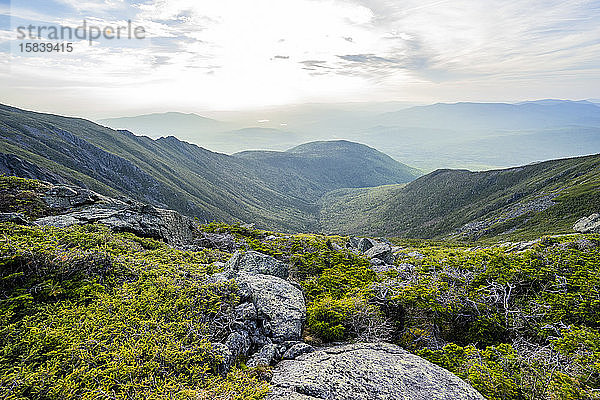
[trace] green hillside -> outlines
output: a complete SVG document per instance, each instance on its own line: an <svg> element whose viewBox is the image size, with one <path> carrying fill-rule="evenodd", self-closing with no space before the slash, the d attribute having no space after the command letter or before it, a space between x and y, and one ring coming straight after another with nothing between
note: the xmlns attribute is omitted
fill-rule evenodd
<svg viewBox="0 0 600 400"><path fill-rule="evenodd" d="M478 172L462 170L439 170L417 179L417 171L368 146L347 141L315 142L301 145L284 152L266 151L247 151L231 156L212 152L170 136L155 140L125 131L116 131L85 120L31 112L0 105L0 154L0 171L32 178L60 176L68 181L108 195L121 194L207 221L255 223L258 227L294 232L320 232L424 238L449 237L471 240L498 236L524 238L550 233L568 233L576 219L600 211L600 155L549 161L517 168ZM20 157L18 164L6 153Z"/></svg>
<svg viewBox="0 0 600 400"><path fill-rule="evenodd" d="M307 175L298 165L289 164L284 168L259 162L212 152L181 141L171 136L154 140L125 131L116 131L86 120L26 111L6 106L0 106L0 152L17 155L22 159L62 176L71 182L89 187L103 194L122 194L160 206L170 208L204 220L218 220L230 222L253 222L259 226L291 231L309 231L318 229L318 208L315 201L329 189L329 183L336 180L338 187L353 186L356 182L343 182L353 177L345 172L346 164L337 162L344 158L343 154L329 153L328 167ZM363 146L366 153L353 152L354 161L371 171L382 169L375 184L396 182L408 179L401 164L380 153L379 158L373 158L374 150ZM373 185L366 178L361 184Z"/></svg>
<svg viewBox="0 0 600 400"><path fill-rule="evenodd" d="M320 215L320 224L325 232L345 232L391 236L431 238L453 235L457 237L473 239L501 235L526 238L542 234L572 232L571 227L576 220L600 210L600 155L549 161L517 168L480 172L473 172L462 170L439 170L418 179L405 186L397 186L333 192L326 195L322 200L323 207Z"/></svg>
<svg viewBox="0 0 600 400"><path fill-rule="evenodd" d="M312 142L295 147L285 152L265 151L247 151L235 154L235 156L256 161L264 165L276 168L283 171L290 168L309 180L331 190L342 188L358 188L378 186L388 184L410 182L420 175L419 171L397 162L390 157L368 146L343 140L338 141ZM330 173L323 174L324 170Z"/></svg>

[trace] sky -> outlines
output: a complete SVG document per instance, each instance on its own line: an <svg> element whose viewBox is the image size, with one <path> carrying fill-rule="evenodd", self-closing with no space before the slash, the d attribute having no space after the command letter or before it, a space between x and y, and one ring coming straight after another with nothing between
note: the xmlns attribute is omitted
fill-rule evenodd
<svg viewBox="0 0 600 400"><path fill-rule="evenodd" d="M600 97L600 1L542 0L251 0L0 0L0 102L35 110L90 117L105 117L164 111L242 110L270 106L318 102L370 102L401 101L427 103L462 101L518 101L545 98L580 99ZM17 30L21 25L79 27L85 19L87 25L113 29L130 23L144 30L144 39L52 40L47 37L19 40ZM73 43L73 52L32 53L21 52L20 45L30 42Z"/></svg>

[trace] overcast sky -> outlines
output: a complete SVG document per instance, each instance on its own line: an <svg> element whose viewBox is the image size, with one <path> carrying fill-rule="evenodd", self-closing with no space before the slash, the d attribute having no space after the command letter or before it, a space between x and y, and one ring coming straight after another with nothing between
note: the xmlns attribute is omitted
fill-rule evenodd
<svg viewBox="0 0 600 400"><path fill-rule="evenodd" d="M0 0L0 102L23 107L65 114L97 117L151 111L193 111L249 108L293 103L359 101L513 101L546 98L600 98L600 1L508 0L357 0L353 1L317 0ZM74 52L30 55L19 52L16 27L27 24L77 26L84 20L101 27L124 25L128 19L148 32L145 40L98 40L91 46L85 41L74 40Z"/></svg>

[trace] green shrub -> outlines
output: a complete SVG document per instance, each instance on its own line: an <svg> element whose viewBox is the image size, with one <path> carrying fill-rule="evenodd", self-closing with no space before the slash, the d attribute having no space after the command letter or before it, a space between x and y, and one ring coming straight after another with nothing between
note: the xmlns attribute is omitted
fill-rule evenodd
<svg viewBox="0 0 600 400"><path fill-rule="evenodd" d="M352 313L355 312L355 299L346 297L341 299L336 299L330 296L325 296L311 303L307 308L307 324L311 332L317 335L321 338L327 341L340 341L346 338L346 334Z"/></svg>
<svg viewBox="0 0 600 400"><path fill-rule="evenodd" d="M48 212L48 208L41 198L41 194L50 188L48 185L36 180L26 179L13 176L4 176L0 175L0 212L18 212L23 214L28 218L34 219L43 216Z"/></svg>
<svg viewBox="0 0 600 400"><path fill-rule="evenodd" d="M493 400L514 399L525 398L519 385L521 371L518 364L516 353L510 345L500 345L496 347L489 347L483 350L479 350L472 346L462 347L454 344L450 344L439 350L424 349L418 352L420 356L447 369L471 384L476 389L487 399Z"/></svg>
<svg viewBox="0 0 600 400"><path fill-rule="evenodd" d="M240 301L234 283L207 283L206 276L214 271L213 262L226 260L230 255L216 250L189 252L174 249L161 242L139 238L129 233L112 233L106 227L91 225L62 229L17 226L13 224L0 224L0 325L0 398L21 399L94 399L102 397L121 399L197 398L204 393L214 393L225 398L258 399L264 396L267 385L247 372L235 370L226 379L217 375L218 356L213 351L211 342L223 340L228 333L227 327L233 309Z"/></svg>

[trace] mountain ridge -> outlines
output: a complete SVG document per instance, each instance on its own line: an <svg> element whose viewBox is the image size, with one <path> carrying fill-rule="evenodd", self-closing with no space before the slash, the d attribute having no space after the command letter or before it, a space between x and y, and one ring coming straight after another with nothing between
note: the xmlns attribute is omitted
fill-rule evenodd
<svg viewBox="0 0 600 400"><path fill-rule="evenodd" d="M332 232L336 233L429 238L454 237L470 240L498 235L553 233L569 232L576 219L598 211L600 187L600 155L553 160L514 168L475 172L465 170L440 169L418 178L415 170L366 145L345 140L307 143L284 151L247 151L230 156L214 152L169 136L153 139L126 131L116 131L82 119L31 112L4 106L0 108L0 152L9 155L1 157L3 171L17 170L16 164L28 177L60 175L61 179L110 195L122 194L165 208L171 208L204 221L251 222L261 227L292 232Z"/></svg>
<svg viewBox="0 0 600 400"><path fill-rule="evenodd" d="M600 152L600 108L593 101L579 100L540 99L516 103L498 102L477 103L473 102L443 103L405 107L400 104L378 107L374 104L350 105L310 105L231 112L213 112L209 114L216 119L230 123L230 127L208 128L199 123L194 129L187 129L185 124L174 119L162 129L155 132L152 137L173 134L179 138L212 150L229 154L251 149L275 150L282 151L303 143L342 138L374 147L398 160L427 172L440 168L492 169L525 164L538 160L565 158L580 155ZM139 133L132 124L130 131Z"/></svg>
<svg viewBox="0 0 600 400"><path fill-rule="evenodd" d="M171 208L205 220L217 219L232 222L257 222L268 227L276 227L283 230L317 230L317 207L313 202L328 190L322 182L312 181L292 168L283 171L257 162L210 151L170 136L155 140L125 131L116 131L82 119L26 111L4 106L0 111L0 152L13 154L63 176L68 181L85 185L104 194L121 193L159 206ZM324 169L323 174L332 172ZM390 176L390 183L396 181Z"/></svg>
<svg viewBox="0 0 600 400"><path fill-rule="evenodd" d="M343 188L356 187L378 186L383 184L404 183L411 181L420 175L419 171L398 162L387 155L363 144L342 140L333 140L331 141L318 141L302 144L282 152L272 151L247 151L235 153L234 156L259 162L260 164L282 169L292 164L306 178L326 186L331 190ZM339 173L326 176L319 176L318 171L328 169L333 171L335 169ZM390 176L395 178L390 180Z"/></svg>
<svg viewBox="0 0 600 400"><path fill-rule="evenodd" d="M97 122L101 125L117 130L121 129L125 129L133 132L151 137L159 137L173 134L172 130L174 129L179 132L188 134L201 133L203 129L225 129L228 125L221 121L199 115L195 113L186 113L170 111L168 112L144 114L140 115L100 119Z"/></svg>
<svg viewBox="0 0 600 400"><path fill-rule="evenodd" d="M488 236L521 234L525 237L548 233L569 233L576 220L598 211L600 207L600 154L595 155L545 161L524 166L495 170L474 172L467 170L440 169L418 178L407 185L365 189L340 193L330 193L325 196L332 196L328 209L321 213L321 227L328 232L333 232L344 228L346 222L354 234L368 233L373 235L429 238L454 236L476 239ZM376 198L381 190L387 191L385 197L351 212L348 205L358 207L365 197ZM326 197L322 203L329 204ZM364 218L356 219L361 213Z"/></svg>

